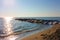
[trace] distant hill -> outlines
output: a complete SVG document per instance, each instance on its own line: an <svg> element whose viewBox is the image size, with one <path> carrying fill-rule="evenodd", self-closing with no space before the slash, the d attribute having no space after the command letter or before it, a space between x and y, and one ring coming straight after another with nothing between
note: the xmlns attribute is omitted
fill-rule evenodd
<svg viewBox="0 0 60 40"><path fill-rule="evenodd" d="M22 39L23 40L60 40L60 24L55 24L57 25L53 25L53 27L49 29L36 34L30 36Z"/></svg>

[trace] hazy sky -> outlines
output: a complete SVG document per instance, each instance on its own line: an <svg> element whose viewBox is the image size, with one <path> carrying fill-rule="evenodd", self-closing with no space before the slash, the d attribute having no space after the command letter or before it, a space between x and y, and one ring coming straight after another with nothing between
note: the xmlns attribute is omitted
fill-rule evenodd
<svg viewBox="0 0 60 40"><path fill-rule="evenodd" d="M48 17L56 16L60 17L60 0L0 0L0 16L7 16L20 17L43 17L46 16L44 17L48 16L46 17L50 16Z"/></svg>

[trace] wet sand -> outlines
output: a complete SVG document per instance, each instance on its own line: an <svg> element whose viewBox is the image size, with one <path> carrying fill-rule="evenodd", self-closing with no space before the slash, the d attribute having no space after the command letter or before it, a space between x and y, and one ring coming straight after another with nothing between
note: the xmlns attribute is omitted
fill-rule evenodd
<svg viewBox="0 0 60 40"><path fill-rule="evenodd" d="M60 40L60 24L55 24L57 25L53 25L53 27L44 31L40 32L36 34L31 35L22 39L23 40Z"/></svg>

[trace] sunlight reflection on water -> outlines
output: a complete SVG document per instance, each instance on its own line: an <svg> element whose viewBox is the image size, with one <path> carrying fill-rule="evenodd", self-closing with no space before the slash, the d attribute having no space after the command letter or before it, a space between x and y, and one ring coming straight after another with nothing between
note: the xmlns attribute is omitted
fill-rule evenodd
<svg viewBox="0 0 60 40"><path fill-rule="evenodd" d="M1 38L0 39L1 40L15 40L17 37L13 35L10 36Z"/></svg>
<svg viewBox="0 0 60 40"><path fill-rule="evenodd" d="M39 31L44 30L50 28L51 28L52 25L46 25L33 23L26 22L15 20L13 19L15 18L9 17L3 17L5 18L0 18L0 36L3 36L1 37L0 38L0 40L20 40L25 37L29 36L36 33L41 32ZM28 32L24 30L28 30L30 32ZM33 31L30 30L35 30ZM10 35L11 34L13 35ZM16 36L16 34L17 34L17 35ZM8 36L7 37L7 35L8 35ZM4 36L6 37L3 37Z"/></svg>
<svg viewBox="0 0 60 40"><path fill-rule="evenodd" d="M12 26L10 22L12 20L12 17L5 17L5 18L1 18L0 22L1 22L0 25L1 28L0 28L0 35L1 37L0 37L0 40L15 40L17 37L13 35L7 36L8 35L14 32L12 31ZM3 36L7 36L7 37L3 37ZM1 26L2 24L3 26ZM1 21L3 21L1 22ZM2 22L4 22L2 23Z"/></svg>

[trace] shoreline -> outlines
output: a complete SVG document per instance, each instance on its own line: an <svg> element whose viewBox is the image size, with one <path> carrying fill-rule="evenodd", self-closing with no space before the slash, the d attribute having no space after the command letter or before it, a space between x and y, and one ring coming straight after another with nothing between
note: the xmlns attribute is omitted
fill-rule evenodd
<svg viewBox="0 0 60 40"><path fill-rule="evenodd" d="M54 35L54 34L57 34L55 33L57 30L60 32L58 29L60 29L60 24L53 25L53 27L49 29L46 30L41 32L37 33L24 38L22 40L47 40L47 39L50 39L50 37L48 38L48 36L51 36L53 40L59 39L59 38L54 39L55 38L55 36L58 36L59 34L58 35ZM45 37L46 36L46 38L45 39L43 37ZM52 37L53 35L54 37ZM57 32L58 33L58 32ZM54 34L53 33L54 33Z"/></svg>

